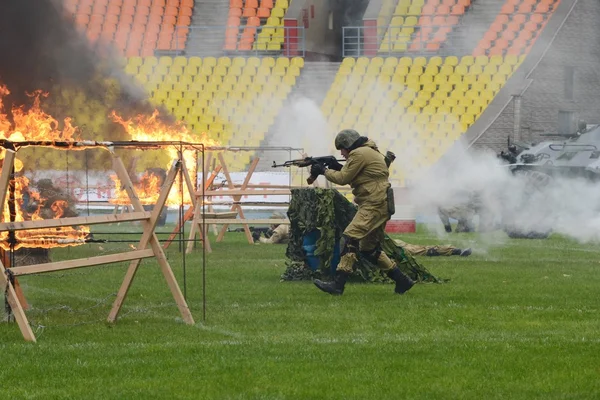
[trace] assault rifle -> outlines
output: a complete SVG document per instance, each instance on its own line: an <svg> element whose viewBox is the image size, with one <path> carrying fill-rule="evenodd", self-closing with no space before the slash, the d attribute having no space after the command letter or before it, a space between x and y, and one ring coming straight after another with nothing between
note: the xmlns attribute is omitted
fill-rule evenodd
<svg viewBox="0 0 600 400"><path fill-rule="evenodd" d="M322 164L331 169L337 170L341 169L339 162L346 160L339 160L332 156L323 156L321 157L305 157L305 158L286 161L281 164L277 164L274 160L272 166L273 168L282 167L289 167L293 166L300 167L306 167L311 166L315 164ZM307 178L307 182L310 186L318 177L312 175Z"/></svg>

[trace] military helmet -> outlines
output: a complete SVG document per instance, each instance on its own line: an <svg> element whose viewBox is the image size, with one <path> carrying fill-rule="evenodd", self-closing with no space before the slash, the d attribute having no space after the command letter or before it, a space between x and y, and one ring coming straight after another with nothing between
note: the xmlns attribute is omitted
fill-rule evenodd
<svg viewBox="0 0 600 400"><path fill-rule="evenodd" d="M335 139L335 146L337 150L348 149L360 138L360 134L356 131L352 129L344 129L338 133Z"/></svg>

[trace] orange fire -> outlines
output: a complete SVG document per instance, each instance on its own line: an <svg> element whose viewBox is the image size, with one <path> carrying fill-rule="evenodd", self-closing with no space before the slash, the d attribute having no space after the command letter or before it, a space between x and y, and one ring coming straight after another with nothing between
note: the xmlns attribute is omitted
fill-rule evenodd
<svg viewBox="0 0 600 400"><path fill-rule="evenodd" d="M8 116L4 112L3 98L10 94L6 86L0 85L0 139L15 141L33 141L37 140L54 141L73 141L80 140L78 129L71 125L71 118L65 118L63 122L63 129L59 129L59 122L54 118L43 111L40 106L40 98L45 98L49 94L38 90L29 95L33 100L32 106L26 111L24 106L14 107L11 111L12 117L14 124L9 121Z"/></svg>
<svg viewBox="0 0 600 400"><path fill-rule="evenodd" d="M145 172L141 178L139 183L134 188L139 199L142 205L148 205L155 204L160 194L161 184L160 179L157 175L147 172ZM116 197L109 200L109 204L126 205L130 204L129 198L125 190L121 190L121 183L116 175L111 175L111 179L114 181L116 189Z"/></svg>
<svg viewBox="0 0 600 400"><path fill-rule="evenodd" d="M221 146L218 142L207 137L206 132L199 136L189 132L186 126L180 121L170 125L160 120L158 110L155 110L151 116L139 115L126 121L113 111L111 117L114 122L121 124L130 135L133 141L176 141L192 143L202 143L206 146ZM136 185L136 190L143 204L151 204L156 201L161 188L152 186L153 181L148 175L145 180L142 176L142 185ZM181 205L181 195L179 180L180 178L178 174L167 199L166 205ZM189 171L197 164L196 149L189 147L183 147L183 158ZM169 165L160 166L167 170L171 167L170 163L178 157L179 146L170 146L165 148L168 153ZM115 181L117 189L115 204L129 204L128 195L123 191L118 190L120 183ZM192 204L188 190L184 186L183 199L184 204ZM151 179L152 182L143 183ZM159 183L158 177L155 184Z"/></svg>
<svg viewBox="0 0 600 400"><path fill-rule="evenodd" d="M61 122L42 110L41 100L49 95L39 90L31 94L32 104L28 109L24 106L14 107L9 111L5 110L4 99L10 93L6 86L0 84L0 139L14 142L35 141L75 143L82 140L80 130L71 124L71 118L66 118ZM206 134L199 136L190 133L181 122L171 125L160 121L158 110L150 116L139 115L129 120L125 120L113 112L111 116L113 121L122 125L129 134L132 140L141 141L177 141L193 143L203 143L207 146L218 146L218 143L207 138ZM1 218L5 221L39 220L50 218L61 218L69 206L65 201L56 201L52 204L45 204L47 200L30 188L29 181L25 176L17 176L15 180L15 206L12 215L7 201L3 206ZM23 247L61 247L83 244L90 231L86 226L16 231L12 249ZM135 187L136 193L144 205L155 204L160 193L161 178L147 172ZM130 200L125 191L120 190L121 183L114 177L117 197L109 201L114 204L129 204ZM176 181L167 201L168 205L181 203L180 183ZM183 155L187 167L191 170L196 163L196 150L188 146ZM9 249L9 232L0 232L0 248ZM177 158L178 146L165 148L171 162ZM183 194L184 202L190 204L189 190L185 189ZM15 159L15 169L18 173L22 168L22 161ZM5 150L0 147L0 164L5 156ZM168 170L170 165L161 166ZM24 194L30 197L26 201ZM82 149L86 147L80 147L72 149Z"/></svg>
<svg viewBox="0 0 600 400"><path fill-rule="evenodd" d="M26 110L24 106L11 108L12 123L5 112L3 100L10 93L6 86L0 85L0 139L8 140L12 142L41 140L46 141L74 141L79 140L77 127L72 126L70 118L63 119L63 129L59 128L60 122L43 111L40 105L41 99L49 95L41 91L37 91L30 95L32 99L32 106ZM15 243L13 249L24 247L48 248L53 247L62 247L83 244L89 233L89 228L81 226L77 227L70 226L47 229L40 229L15 232ZM41 198L39 193L30 189L28 177L23 176L17 176L14 181L15 189L15 208L12 220L17 221L44 219L40 215L46 200ZM68 205L63 201L57 201L45 208L53 213L53 218L61 218ZM0 233L0 247L6 250L10 248L8 241L9 235L7 231ZM8 202L5 202L2 215L2 221L11 221ZM15 162L15 170L19 172L22 168L22 163L18 158ZM29 204L37 204L37 208L30 212L26 211ZM3 148L0 159L4 159L5 152ZM26 204L24 194L30 196Z"/></svg>

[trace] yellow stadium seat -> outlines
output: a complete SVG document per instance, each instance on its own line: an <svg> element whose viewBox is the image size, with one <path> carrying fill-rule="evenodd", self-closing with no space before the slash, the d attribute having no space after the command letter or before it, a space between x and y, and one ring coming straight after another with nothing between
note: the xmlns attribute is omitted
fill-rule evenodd
<svg viewBox="0 0 600 400"><path fill-rule="evenodd" d="M395 66L391 65L383 65L381 69L381 74L389 76L394 75L395 71Z"/></svg>
<svg viewBox="0 0 600 400"><path fill-rule="evenodd" d="M483 66L489 63L489 57L487 56L482 56L484 55L475 57L475 64L482 66Z"/></svg>
<svg viewBox="0 0 600 400"><path fill-rule="evenodd" d="M422 86L423 85L430 83L433 83L433 76L429 74L424 74L419 77L419 82Z"/></svg>
<svg viewBox="0 0 600 400"><path fill-rule="evenodd" d="M230 67L232 63L232 61L230 57L228 57L222 56L217 59L217 65L220 66Z"/></svg>
<svg viewBox="0 0 600 400"><path fill-rule="evenodd" d="M196 56L189 57L187 65L189 66L193 66L200 67L202 64L202 60L201 58Z"/></svg>
<svg viewBox="0 0 600 400"><path fill-rule="evenodd" d="M410 67L412 64L412 58L410 57L401 57L398 62L398 66L405 66Z"/></svg>
<svg viewBox="0 0 600 400"><path fill-rule="evenodd" d="M148 57L145 57L144 60L144 65L147 65L154 66L158 64L158 60L156 57L152 56Z"/></svg>
<svg viewBox="0 0 600 400"><path fill-rule="evenodd" d="M454 69L454 73L459 75L464 76L468 74L469 72L469 67L459 64Z"/></svg>
<svg viewBox="0 0 600 400"><path fill-rule="evenodd" d="M182 56L176 56L173 60L173 65L184 67L188 64L188 60L186 57Z"/></svg>
<svg viewBox="0 0 600 400"><path fill-rule="evenodd" d="M497 70L498 73L503 74L508 76L512 75L513 70L513 66L507 63L499 65L499 66Z"/></svg>
<svg viewBox="0 0 600 400"><path fill-rule="evenodd" d="M391 81L393 85L402 85L402 87L405 83L405 75L399 75L397 74L392 76L392 80Z"/></svg>
<svg viewBox="0 0 600 400"><path fill-rule="evenodd" d="M129 75L134 75L138 74L138 66L133 64L127 64L127 66L125 68L125 73Z"/></svg>
<svg viewBox="0 0 600 400"><path fill-rule="evenodd" d="M386 57L385 60L384 65L388 66L393 67L395 68L398 64L398 58L396 57Z"/></svg>
<svg viewBox="0 0 600 400"><path fill-rule="evenodd" d="M217 60L215 57L209 56L211 57L205 57L203 60L202 64L205 65L212 67L215 67L217 64Z"/></svg>
<svg viewBox="0 0 600 400"><path fill-rule="evenodd" d="M448 83L454 85L455 85L462 82L462 76L455 74L451 74L453 75L449 75L448 79Z"/></svg>
<svg viewBox="0 0 600 400"><path fill-rule="evenodd" d="M470 66L474 64L475 62L475 60L473 56L471 55L466 55L461 58L460 63L461 65Z"/></svg>
<svg viewBox="0 0 600 400"><path fill-rule="evenodd" d="M423 85L422 91L424 92L433 93L437 92L437 84L433 82L424 83L424 84L421 82Z"/></svg>
<svg viewBox="0 0 600 400"><path fill-rule="evenodd" d="M467 74L469 75L464 76L463 78L463 82L469 84L473 84L477 82L477 75Z"/></svg>
<svg viewBox="0 0 600 400"><path fill-rule="evenodd" d="M158 61L159 66L160 65L164 65L168 66L172 65L173 61L173 60L171 57L167 56L161 56Z"/></svg>
<svg viewBox="0 0 600 400"><path fill-rule="evenodd" d="M483 69L484 65L480 64L475 64L469 67L469 71L468 73L472 75L478 75L482 73L483 73Z"/></svg>
<svg viewBox="0 0 600 400"><path fill-rule="evenodd" d="M445 64L440 67L439 74L442 75L448 76L454 73L454 66L447 64Z"/></svg>
<svg viewBox="0 0 600 400"><path fill-rule="evenodd" d="M519 63L519 59L518 56L514 55L506 55L504 59L504 63L513 66L517 65Z"/></svg>
<svg viewBox="0 0 600 400"><path fill-rule="evenodd" d="M449 56L444 59L444 65L449 65L453 67L457 65L458 65L459 62L458 57L454 56Z"/></svg>

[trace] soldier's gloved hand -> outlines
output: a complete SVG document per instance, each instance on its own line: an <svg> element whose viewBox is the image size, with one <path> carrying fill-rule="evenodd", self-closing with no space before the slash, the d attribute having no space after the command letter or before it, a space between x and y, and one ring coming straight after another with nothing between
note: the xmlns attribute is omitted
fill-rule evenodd
<svg viewBox="0 0 600 400"><path fill-rule="evenodd" d="M255 243L259 241L260 235L260 231L254 231L253 233L252 231L252 236L253 240Z"/></svg>
<svg viewBox="0 0 600 400"><path fill-rule="evenodd" d="M340 171L343 167L343 165L336 160L338 159L334 159L330 161L328 165L329 168L336 171Z"/></svg>
<svg viewBox="0 0 600 400"><path fill-rule="evenodd" d="M326 169L324 165L320 163L316 163L311 166L310 173L311 176L317 177L324 174Z"/></svg>

